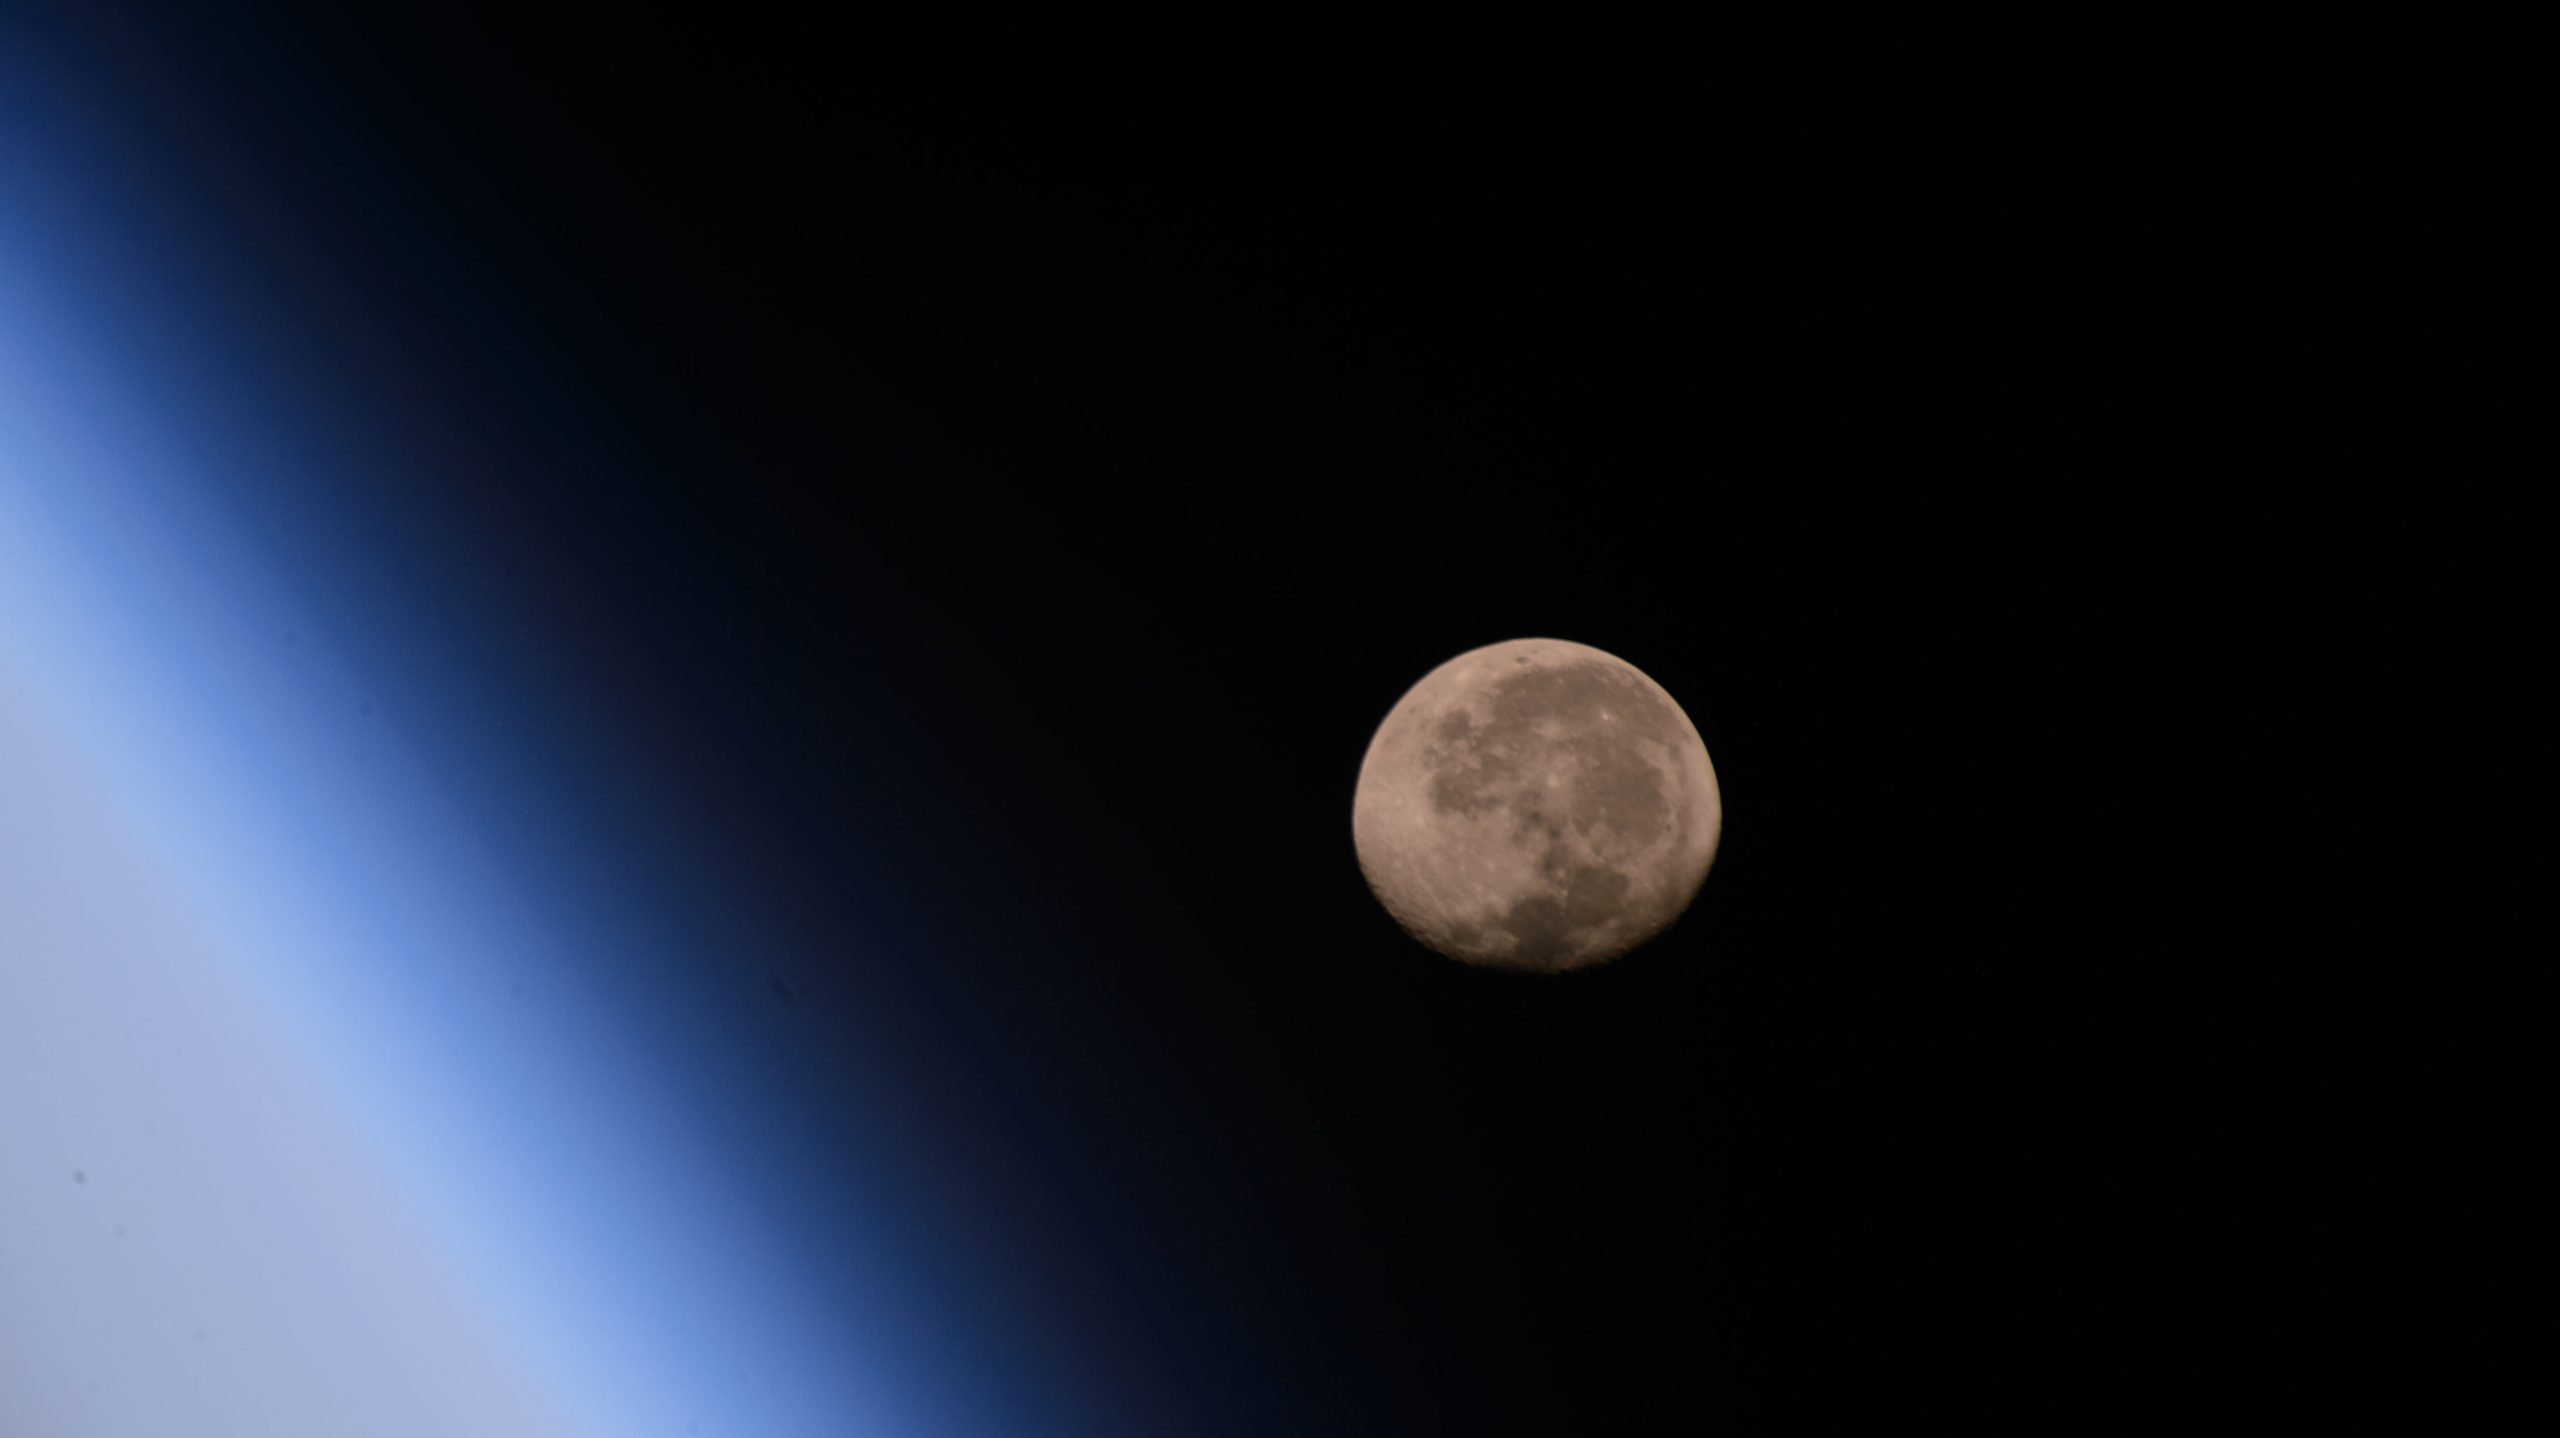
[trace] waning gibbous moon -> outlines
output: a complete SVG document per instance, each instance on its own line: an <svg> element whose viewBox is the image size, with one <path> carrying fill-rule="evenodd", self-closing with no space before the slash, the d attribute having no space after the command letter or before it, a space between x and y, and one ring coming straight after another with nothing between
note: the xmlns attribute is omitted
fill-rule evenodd
<svg viewBox="0 0 2560 1438"><path fill-rule="evenodd" d="M1461 653L1421 678L1389 712L1366 750L1353 802L1353 834L1360 868L1377 898L1408 934L1444 955L1473 964L1540 973L1574 969L1616 958L1668 929L1695 898L1712 863L1721 833L1722 802L1706 746L1692 722L1666 691L1634 666L1604 651L1559 639L1519 639Z"/></svg>

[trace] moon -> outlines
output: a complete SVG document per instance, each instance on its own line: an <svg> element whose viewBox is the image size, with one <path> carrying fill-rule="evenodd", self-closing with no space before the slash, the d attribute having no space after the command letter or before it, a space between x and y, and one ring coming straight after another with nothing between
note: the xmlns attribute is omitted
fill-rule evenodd
<svg viewBox="0 0 2560 1438"><path fill-rule="evenodd" d="M1373 736L1360 770L1353 806L1353 835L1360 869L1380 903L1412 937L1449 958L1496 968L1552 974L1617 958L1663 932L1687 909L1703 883L1721 838L1722 800L1705 744L1687 715L1663 688L1631 664L1602 650L1564 640L1531 637L1470 650L1431 670L1398 701Z"/></svg>

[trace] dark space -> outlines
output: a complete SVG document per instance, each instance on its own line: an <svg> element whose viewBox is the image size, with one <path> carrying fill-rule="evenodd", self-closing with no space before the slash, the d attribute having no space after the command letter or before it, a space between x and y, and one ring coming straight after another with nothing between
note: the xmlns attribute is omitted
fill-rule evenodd
<svg viewBox="0 0 2560 1438"><path fill-rule="evenodd" d="M542 19L465 7L271 6L204 14L108 4L48 22L134 108L120 124L179 140L229 239L274 325L400 438L408 483L293 497L402 545L499 639L467 660L505 672L584 765L558 775L647 862L718 886L734 924L696 946L822 1061L784 1107L893 1106L948 1157L934 1207L983 1254L926 1326L1002 1311L1002 1352L1042 1352L1039 1314L1077 1332L1056 1365L985 1379L1094 1394L1120 1435L2060 1432L2124 1405L2137 1180L2092 1163L2113 1111L2087 1070L2139 944L2126 870L2146 794L2155 534L2175 507L2180 400L2158 369L2197 295L2194 253L2107 117L1947 84L1874 49L1704 25L1654 36L1444 39L1086 29L971 37L751 8ZM1726 833L1700 900L1659 942L1596 970L1541 979L1458 967L1406 939L1364 887L1349 841L1351 789L1368 736L1407 685L1462 649L1539 634L1622 655L1682 702L1718 766ZM851 1148L799 1176L854 1191L864 1160Z"/></svg>

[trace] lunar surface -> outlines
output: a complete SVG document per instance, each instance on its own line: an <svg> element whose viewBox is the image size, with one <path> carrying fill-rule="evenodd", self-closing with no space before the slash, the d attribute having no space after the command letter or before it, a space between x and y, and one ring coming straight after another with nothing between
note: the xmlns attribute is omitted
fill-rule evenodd
<svg viewBox="0 0 2560 1438"><path fill-rule="evenodd" d="M1689 906L1703 882L1721 837L1721 799L1705 744L1681 707L1647 675L1607 652L1559 639L1521 639L1462 653L1426 675L1392 708L1367 749L1354 797L1353 828L1359 866L1382 905L1415 939L1449 957L1498 968L1554 973L1614 959L1662 932Z"/></svg>

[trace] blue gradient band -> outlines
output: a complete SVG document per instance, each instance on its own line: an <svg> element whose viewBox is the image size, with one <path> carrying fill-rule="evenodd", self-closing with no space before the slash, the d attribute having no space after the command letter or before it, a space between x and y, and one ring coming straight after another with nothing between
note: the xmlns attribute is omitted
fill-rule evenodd
<svg viewBox="0 0 2560 1438"><path fill-rule="evenodd" d="M991 1420L933 1400L902 1326L899 1268L866 1285L794 1260L807 1224L865 1222L793 1196L803 1130L741 1128L731 1100L766 1081L740 1000L688 959L704 916L616 864L629 852L542 771L506 674L471 672L479 615L439 594L434 566L362 507L399 450L343 408L283 329L259 329L225 251L160 224L175 204L42 55L0 46L0 1431L109 1437L156 1433L275 1438L570 1434L843 1435L979 1431Z"/></svg>

